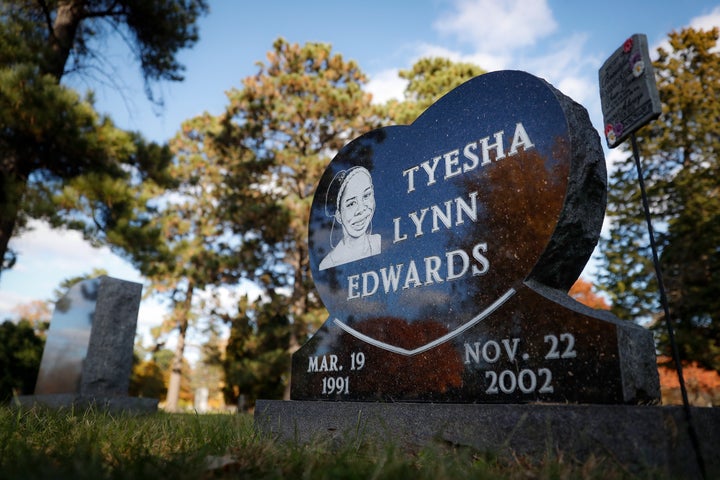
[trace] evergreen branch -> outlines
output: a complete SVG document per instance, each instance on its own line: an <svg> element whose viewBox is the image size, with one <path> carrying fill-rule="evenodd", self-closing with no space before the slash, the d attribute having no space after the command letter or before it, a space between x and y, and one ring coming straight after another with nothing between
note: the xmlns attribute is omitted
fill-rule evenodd
<svg viewBox="0 0 720 480"><path fill-rule="evenodd" d="M51 37L55 39L55 34L54 32L52 19L50 14L50 10L45 0L39 0L39 3L44 15L47 26L48 31Z"/></svg>
<svg viewBox="0 0 720 480"><path fill-rule="evenodd" d="M127 10L120 5L118 1L116 1L107 8L103 10L93 11L90 10L85 12L83 16L85 18L106 18L110 17L117 18L121 18L127 15ZM119 10L115 9L119 6Z"/></svg>

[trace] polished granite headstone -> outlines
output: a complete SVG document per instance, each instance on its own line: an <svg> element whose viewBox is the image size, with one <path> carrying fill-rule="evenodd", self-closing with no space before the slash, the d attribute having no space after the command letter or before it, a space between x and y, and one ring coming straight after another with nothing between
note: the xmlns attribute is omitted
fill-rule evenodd
<svg viewBox="0 0 720 480"><path fill-rule="evenodd" d="M599 71L599 80L601 103L604 121L604 131L608 147L613 148L617 146L639 128L661 114L661 104L656 85L653 68L648 49L647 39L644 34L635 34L628 38L604 63Z"/></svg>
<svg viewBox="0 0 720 480"><path fill-rule="evenodd" d="M36 384L34 396L21 397L22 402L28 404L40 403L53 407L76 405L93 405L122 410L151 410L157 408L157 399L140 399L127 397L133 360L133 349L142 285L105 276L80 282L71 287L66 295L57 302L49 328Z"/></svg>
<svg viewBox="0 0 720 480"><path fill-rule="evenodd" d="M65 295L57 301L49 327L35 389L36 394L79 393L83 366L85 362L87 355L95 308L97 302L100 279L96 278L80 282L71 287Z"/></svg>
<svg viewBox="0 0 720 480"><path fill-rule="evenodd" d="M597 243L605 211L606 169L600 142L585 109L539 78L520 71L500 71L476 77L445 95L410 125L381 128L353 140L337 154L321 178L313 200L309 230L310 261L314 282L331 317L292 358L291 396L292 400L407 401L464 403L578 402L583 403L654 403L660 398L652 335L644 329L573 301L566 293L578 277Z"/></svg>

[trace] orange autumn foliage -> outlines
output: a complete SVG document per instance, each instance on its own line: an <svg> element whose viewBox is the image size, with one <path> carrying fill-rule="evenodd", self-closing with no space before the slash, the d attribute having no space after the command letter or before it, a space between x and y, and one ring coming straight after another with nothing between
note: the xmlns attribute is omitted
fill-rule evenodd
<svg viewBox="0 0 720 480"><path fill-rule="evenodd" d="M708 370L701 367L695 362L683 362L682 366L684 382L686 387L689 403L696 406L720 406L720 373L714 370ZM662 403L666 405L673 405L682 404L678 375L672 359L666 356L659 356L658 361L658 371L660 380Z"/></svg>
<svg viewBox="0 0 720 480"><path fill-rule="evenodd" d="M592 283L582 278L579 278L571 288L568 294L577 301L591 308L605 310L609 310L610 306L604 298L594 292Z"/></svg>

